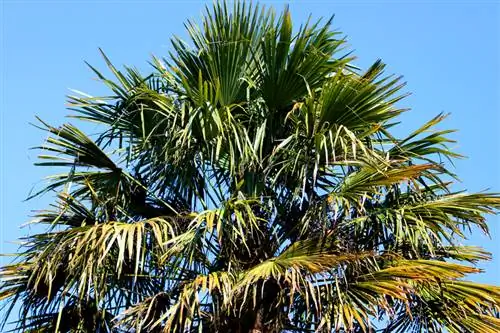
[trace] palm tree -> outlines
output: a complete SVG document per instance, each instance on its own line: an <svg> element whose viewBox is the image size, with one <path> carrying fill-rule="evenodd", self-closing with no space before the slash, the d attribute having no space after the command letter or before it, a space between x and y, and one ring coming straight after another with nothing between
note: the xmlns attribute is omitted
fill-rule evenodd
<svg viewBox="0 0 500 333"><path fill-rule="evenodd" d="M201 24L187 22L191 46L174 37L169 59L152 59L153 73L145 77L132 67L119 70L103 55L113 79L90 67L110 91L105 97L69 96L74 118L98 124L99 136L88 136L70 123L57 128L40 121L40 127L51 134L41 149L39 165L66 170L50 177L48 185L34 196L49 192L57 196L52 209L38 212L34 223L46 227L44 232L27 237L13 263L1 268L0 299L8 315L19 308L18 332L229 332L250 333L293 332L500 332L500 288L464 280L465 275L481 272L475 264L492 256L479 247L460 245L473 229L488 233L485 216L500 209L500 194L455 192L449 188L456 177L440 160L461 157L447 148L449 130L434 129L445 117L442 113L401 139L390 132L402 110L397 103L403 98L401 78L383 75L384 65L378 60L366 72L353 67L342 36L330 29L331 21L305 24L294 30L288 8L279 15L258 6L237 1L231 9L224 3L208 8Z"/></svg>

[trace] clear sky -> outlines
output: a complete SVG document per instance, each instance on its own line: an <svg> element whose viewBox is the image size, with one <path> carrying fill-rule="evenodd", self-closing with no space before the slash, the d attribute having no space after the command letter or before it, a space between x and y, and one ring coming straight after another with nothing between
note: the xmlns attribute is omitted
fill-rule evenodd
<svg viewBox="0 0 500 333"><path fill-rule="evenodd" d="M86 66L84 60L100 68L105 68L97 48L102 47L116 65L127 64L148 71L150 55L166 56L170 46L169 39L174 34L184 36L183 22L188 18L200 18L204 1L22 1L0 0L2 11L0 20L1 38L1 88L0 109L1 129L0 253L14 252L18 246L9 242L28 232L28 228L20 229L19 225L28 221L32 210L46 208L51 201L49 197L23 202L32 187L52 170L33 166L37 154L28 148L41 144L47 135L29 125L38 116L56 126L66 121L65 97L70 88L94 94L102 93L102 89ZM452 148L469 158L457 162L454 169L463 181L455 189L500 191L500 141L498 133L500 120L500 1L464 1L323 1L289 1L295 25L304 22L310 13L315 18L335 14L334 27L347 35L350 46L358 57L356 64L365 68L379 57L388 64L387 72L403 75L408 82L407 90L414 93L401 104L413 109L402 117L403 123L398 132L408 132L440 112L452 113L443 126L460 130L452 136L459 142ZM489 217L492 240L479 234L471 237L470 243L483 246L495 254L495 260L485 266L487 273L474 277L475 280L500 285L500 217ZM284 1L263 1L279 9L283 9Z"/></svg>

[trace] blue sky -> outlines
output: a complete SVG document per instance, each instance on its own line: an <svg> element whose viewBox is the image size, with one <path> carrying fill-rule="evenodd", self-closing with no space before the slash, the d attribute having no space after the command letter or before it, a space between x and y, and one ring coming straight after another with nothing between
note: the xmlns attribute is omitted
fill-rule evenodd
<svg viewBox="0 0 500 333"><path fill-rule="evenodd" d="M1 152L0 253L14 252L18 246L9 242L31 230L18 228L29 219L30 211L45 208L51 201L49 197L23 203L31 188L52 170L33 166L37 154L28 148L41 144L47 135L29 125L37 116L57 126L66 121L65 96L71 88L94 94L102 93L102 89L85 65L84 60L100 68L104 67L97 48L101 46L116 65L126 64L147 71L150 55L166 56L170 46L169 39L174 34L184 36L183 22L188 18L199 18L205 5L203 1L3 1L0 25L2 34L1 57ZM294 22L298 24L305 21L310 12L314 18L335 14L334 27L346 34L350 46L358 57L356 64L365 68L379 57L388 64L386 72L403 75L408 83L407 90L414 93L400 104L413 109L403 117L398 133L408 132L440 112L453 113L445 122L444 127L459 129L453 136L458 142L453 149L469 158L457 162L454 169L463 181L455 189L500 191L500 140L497 133L500 121L500 3L495 1L419 1L313 1L289 1ZM489 217L493 240L479 234L472 236L470 243L483 246L497 256L494 261L486 265L487 273L474 277L476 281L500 284L500 217ZM266 1L279 9L283 9L284 1Z"/></svg>

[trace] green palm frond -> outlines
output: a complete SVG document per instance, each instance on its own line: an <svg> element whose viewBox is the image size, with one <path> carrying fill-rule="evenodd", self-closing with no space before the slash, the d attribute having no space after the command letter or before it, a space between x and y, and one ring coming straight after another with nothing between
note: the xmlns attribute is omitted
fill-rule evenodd
<svg viewBox="0 0 500 333"><path fill-rule="evenodd" d="M255 47L266 28L269 15L257 6L253 7L243 2L235 2L230 15L228 6L226 2L214 7L211 11L208 7L200 28L195 22L188 22L187 27L190 38L194 44L194 50L178 38L172 40L173 50L172 61L175 67L174 72L179 85L195 105L200 106L205 102L220 103L223 107L244 102L246 95L246 86L245 79L255 70L251 60L255 51Z"/></svg>
<svg viewBox="0 0 500 333"><path fill-rule="evenodd" d="M78 166L99 168L114 171L118 171L119 169L106 153L101 150L95 143L82 132L74 126L68 124L64 125L60 128L55 128L49 125L43 123L46 127L47 131L55 135L55 137L48 137L46 145L37 148L43 151L55 153L57 155L39 155L40 160L49 160L51 161L35 163L36 165L47 166Z"/></svg>
<svg viewBox="0 0 500 333"><path fill-rule="evenodd" d="M267 29L260 43L260 52L256 53L262 58L258 63L258 73L255 80L265 102L271 110L281 111L283 107L289 106L291 102L298 100L320 87L331 73L341 70L343 65L348 63L352 58L344 56L332 60L332 55L337 55L345 41L335 37L339 34L330 30L332 19L328 20L324 25L320 26L320 22L313 24L307 23L299 28L298 32L294 35L290 11L286 7L276 25Z"/></svg>
<svg viewBox="0 0 500 333"><path fill-rule="evenodd" d="M398 93L405 86L400 82L400 78L394 78L388 77L380 78L383 72L385 66L379 59L363 75L359 76L340 72L335 75L326 83L321 92L320 102L322 102L320 112L320 123L341 124L354 131L361 129L364 132L366 128L375 125L381 125L385 122L395 117L404 110L399 109L394 105L407 95Z"/></svg>
<svg viewBox="0 0 500 333"><path fill-rule="evenodd" d="M492 333L498 331L500 322L495 316L500 305L499 287L467 281L438 279L439 284L423 285L414 286L418 291L418 297L414 297L409 304L410 313L408 309L408 305L401 309L383 332L419 332L426 327L432 331L440 331L444 329L450 332L461 332L465 330Z"/></svg>

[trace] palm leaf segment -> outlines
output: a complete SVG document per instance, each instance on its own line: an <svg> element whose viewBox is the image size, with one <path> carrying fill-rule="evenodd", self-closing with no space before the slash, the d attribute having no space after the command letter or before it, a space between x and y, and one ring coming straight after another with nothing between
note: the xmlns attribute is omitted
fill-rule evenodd
<svg viewBox="0 0 500 333"><path fill-rule="evenodd" d="M146 78L130 67L121 72L104 56L114 80L91 68L112 93L108 97L69 96L76 118L98 123L103 133L92 139L70 124L57 128L41 123L51 136L41 148L40 165L63 168L67 171L50 177L48 186L37 194L55 191L58 200L50 210L39 212L34 222L48 227L46 232L27 237L17 260L1 269L0 297L8 313L20 304L19 332L274 332L285 331L352 332L371 331L378 322L386 332L465 332L499 332L500 288L463 280L467 274L480 272L473 264L491 256L480 248L459 245L474 226L488 233L484 215L495 213L500 206L498 194L451 193L450 182L454 177L439 160L460 157L447 148L449 130L431 130L445 118L441 114L404 138L396 138L389 132L402 110L395 105L402 98L400 78L385 77L379 60L363 74L349 65L350 57L341 53L345 41L330 29L330 23L308 23L294 30L288 8L277 18L273 11L236 1L232 9L223 3L208 10L200 26L189 22L187 26L193 47L174 37L170 60L154 59L155 72Z"/></svg>

